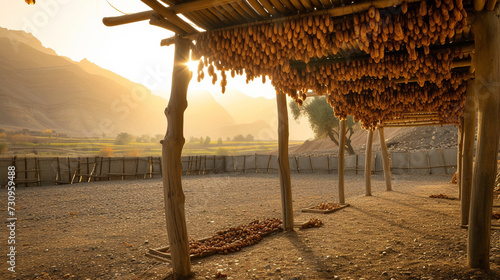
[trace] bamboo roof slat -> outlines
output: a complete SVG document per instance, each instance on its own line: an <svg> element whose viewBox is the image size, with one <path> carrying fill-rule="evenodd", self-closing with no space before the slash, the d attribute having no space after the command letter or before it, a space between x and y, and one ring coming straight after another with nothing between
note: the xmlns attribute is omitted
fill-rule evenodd
<svg viewBox="0 0 500 280"><path fill-rule="evenodd" d="M311 0L312 5L317 9L321 9L322 7L322 5L320 1L318 0Z"/></svg>
<svg viewBox="0 0 500 280"><path fill-rule="evenodd" d="M203 14L205 17L210 19L216 27L221 27L220 22L219 16L218 18L210 9L205 9L207 10L202 10L198 11L198 13Z"/></svg>
<svg viewBox="0 0 500 280"><path fill-rule="evenodd" d="M184 30L179 27L166 19L160 15L154 14L152 14L149 23L152 25L167 29L175 33L181 34L184 33Z"/></svg>
<svg viewBox="0 0 500 280"><path fill-rule="evenodd" d="M206 24L208 28L212 29L217 27L217 23L214 21L209 17L202 12L204 11L194 11L196 12L191 12L190 14L195 17L200 17L202 21Z"/></svg>
<svg viewBox="0 0 500 280"><path fill-rule="evenodd" d="M296 13L298 9L294 6L290 0L281 0L281 3L292 13Z"/></svg>
<svg viewBox="0 0 500 280"><path fill-rule="evenodd" d="M310 11L314 10L313 7L312 3L308 0L299 0L302 5L308 10Z"/></svg>
<svg viewBox="0 0 500 280"><path fill-rule="evenodd" d="M278 0L270 0L275 9L277 9L280 13L285 15L291 12Z"/></svg>
<svg viewBox="0 0 500 280"><path fill-rule="evenodd" d="M227 12L234 20L235 22L240 23L247 22L247 20L240 15L231 5L223 5L219 6L219 10L220 9Z"/></svg>
<svg viewBox="0 0 500 280"><path fill-rule="evenodd" d="M252 6L255 11L261 15L261 17L266 18L270 17L269 16L269 15L266 11L257 0L247 0L248 4L249 2L250 6Z"/></svg>
<svg viewBox="0 0 500 280"><path fill-rule="evenodd" d="M259 0L262 5L267 11L269 13L274 16L277 16L278 14L278 12L268 0Z"/></svg>
<svg viewBox="0 0 500 280"><path fill-rule="evenodd" d="M240 1L238 0L220 0L216 1L196 0L198 1L193 1L181 3L171 6L174 12L179 13L183 13L200 10L209 8L211 7L223 5L236 2Z"/></svg>
<svg viewBox="0 0 500 280"><path fill-rule="evenodd" d="M240 5L234 3L230 3L232 4L229 4L235 11L238 14L242 17L245 18L245 21L253 21L255 18L251 15L246 12Z"/></svg>
<svg viewBox="0 0 500 280"><path fill-rule="evenodd" d="M326 8L330 8L332 5L331 1L327 0L321 0L322 5Z"/></svg>
<svg viewBox="0 0 500 280"><path fill-rule="evenodd" d="M194 23L201 28L205 29L210 28L210 29L215 27L215 25L208 19L202 14L197 11L193 11L185 14L187 17L191 18L192 22Z"/></svg>
<svg viewBox="0 0 500 280"><path fill-rule="evenodd" d="M301 3L299 0L291 0L292 3L296 8L298 10L301 12L305 11L306 9Z"/></svg>
<svg viewBox="0 0 500 280"><path fill-rule="evenodd" d="M164 17L187 33L196 33L197 31L194 27L180 18L172 11L161 4L155 0L140 0L144 3Z"/></svg>
<svg viewBox="0 0 500 280"><path fill-rule="evenodd" d="M210 8L207 10L209 11L213 14L222 22L222 26L227 26L233 24L235 24L234 23L230 17L214 7Z"/></svg>
<svg viewBox="0 0 500 280"><path fill-rule="evenodd" d="M253 8L249 6L249 4L245 1L244 1L237 4L233 4L238 6L254 19L260 19L261 17Z"/></svg>

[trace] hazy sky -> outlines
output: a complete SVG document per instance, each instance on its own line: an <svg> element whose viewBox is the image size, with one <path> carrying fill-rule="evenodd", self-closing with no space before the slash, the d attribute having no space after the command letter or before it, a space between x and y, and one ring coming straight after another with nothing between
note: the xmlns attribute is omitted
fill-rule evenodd
<svg viewBox="0 0 500 280"><path fill-rule="evenodd" d="M46 47L52 48L60 55L66 56L77 61L86 58L104 68L108 69L133 81L144 84L155 93L167 97L170 90L171 72L174 46L166 47L160 47L160 40L174 35L170 31L157 27L149 25L147 21L114 27L107 27L102 24L102 17L122 15L103 0L37 0L36 5L27 5L24 0L0 0L0 26L11 29L22 30L34 34L42 43ZM227 89L238 89L250 96L262 96L273 99L276 93L268 80L264 86L259 79L247 85L244 77L238 77L232 80L229 76ZM125 13L132 13L150 9L139 0L107 0L118 9ZM213 86L207 77L202 83L197 83L195 74L190 85L190 90L202 89L208 90L214 94L220 94L220 85Z"/></svg>

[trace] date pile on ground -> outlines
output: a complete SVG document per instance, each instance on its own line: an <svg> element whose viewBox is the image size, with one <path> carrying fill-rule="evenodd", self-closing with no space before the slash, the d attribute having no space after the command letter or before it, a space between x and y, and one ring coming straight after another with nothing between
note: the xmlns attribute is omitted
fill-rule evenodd
<svg viewBox="0 0 500 280"><path fill-rule="evenodd" d="M197 241L193 240L189 242L190 255L198 257L206 256L218 253L223 254L239 251L241 248L256 244L264 237L276 232L283 230L282 224L282 220L274 218L270 218L262 221L256 220L246 225L231 228L218 232L211 237ZM323 224L319 219L311 219L307 227L318 227Z"/></svg>

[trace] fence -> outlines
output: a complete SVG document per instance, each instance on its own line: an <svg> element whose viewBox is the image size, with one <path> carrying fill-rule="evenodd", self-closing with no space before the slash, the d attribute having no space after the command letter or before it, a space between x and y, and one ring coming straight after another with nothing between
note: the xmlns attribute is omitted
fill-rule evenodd
<svg viewBox="0 0 500 280"><path fill-rule="evenodd" d="M4 185L7 180L7 174L8 166L16 166L16 177L15 181L18 185L35 186L33 185L66 184L105 180L118 180L156 178L161 177L161 161L159 157L94 157L62 158L58 157L26 158L15 158L0 158L0 184ZM254 155L224 156L182 156L183 175L236 172L255 173L278 173L278 157L273 155ZM452 174L456 171L457 149L438 149L429 151L409 152L391 152L391 173L396 174ZM290 156L290 172L301 173L338 173L338 158L334 156ZM345 156L345 173L364 174L364 154ZM382 159L381 152L377 151L372 158L372 172L376 174L382 174Z"/></svg>

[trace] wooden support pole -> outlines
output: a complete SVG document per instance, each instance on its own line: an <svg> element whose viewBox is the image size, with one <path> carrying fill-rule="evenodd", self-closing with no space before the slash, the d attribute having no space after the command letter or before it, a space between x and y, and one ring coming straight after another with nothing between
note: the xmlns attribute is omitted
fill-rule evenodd
<svg viewBox="0 0 500 280"><path fill-rule="evenodd" d="M460 178L461 196L461 225L468 225L469 217L471 188L472 184L473 168L473 156L474 142L476 127L476 109L474 81L470 80L467 84L467 89L464 113L463 134L461 160L461 175L457 178Z"/></svg>
<svg viewBox="0 0 500 280"><path fill-rule="evenodd" d="M173 24L177 26L189 34L196 33L198 32L195 28L188 23L183 20L179 17L171 10L167 8L161 4L156 0L140 0L145 4L147 5L151 8L169 21ZM186 45L187 49L189 50L189 45Z"/></svg>
<svg viewBox="0 0 500 280"><path fill-rule="evenodd" d="M280 184L282 205L284 229L288 231L293 231L294 222L293 215L292 195L290 173L289 158L288 151L289 135L288 118L286 96L285 94L277 94L276 98L277 100L278 117L279 121L278 130L279 151L278 162L278 167L280 179Z"/></svg>
<svg viewBox="0 0 500 280"><path fill-rule="evenodd" d="M182 168L181 155L183 146L185 142L183 134L184 116L184 112L187 107L187 91L191 76L190 72L187 66L189 59L189 50L190 41L177 36L175 44L174 64L173 68L171 94L168 106L165 111L168 123L166 135L162 142L162 168L164 192L164 198L168 238L170 247L174 279L187 279L191 274L191 265L185 216L185 197L183 192L181 179L182 175Z"/></svg>
<svg viewBox="0 0 500 280"><path fill-rule="evenodd" d="M468 233L467 263L472 268L489 269L490 265L489 261L491 230L491 221L493 197L493 189L495 180L500 133L499 115L500 108L500 6L493 11L478 13L472 25L476 44L475 64L476 62L475 82L478 105L478 136L471 197Z"/></svg>
<svg viewBox="0 0 500 280"><path fill-rule="evenodd" d="M114 26L137 22L147 20L149 20L152 14L155 14L156 12L152 10L148 11L147 11L131 14L113 17L104 17L102 21L104 25L110 27L110 26Z"/></svg>
<svg viewBox="0 0 500 280"><path fill-rule="evenodd" d="M463 159L463 151L464 129L464 119L463 115L460 119L458 126L458 132L457 153L457 172L456 170L457 178L457 184L459 191L459 198L462 199L462 182L461 180L463 171L462 167Z"/></svg>
<svg viewBox="0 0 500 280"><path fill-rule="evenodd" d="M371 130L368 130L365 154L365 178L366 196L371 196L371 166L372 150L373 134L373 130L369 129Z"/></svg>
<svg viewBox="0 0 500 280"><path fill-rule="evenodd" d="M379 130L379 135L381 148L383 164L383 168L386 185L386 190L391 192L392 188L391 175L390 164L390 160L384 134L384 129L383 127L379 127L378 132Z"/></svg>
<svg viewBox="0 0 500 280"><path fill-rule="evenodd" d="M339 129L339 139L338 162L338 173L339 181L338 185L339 191L339 203L344 205L345 201L344 178L345 158L345 149L346 127L346 120L340 120Z"/></svg>

